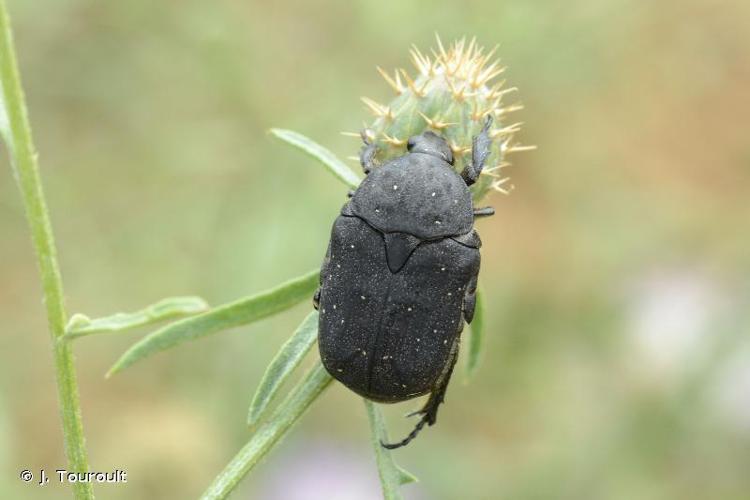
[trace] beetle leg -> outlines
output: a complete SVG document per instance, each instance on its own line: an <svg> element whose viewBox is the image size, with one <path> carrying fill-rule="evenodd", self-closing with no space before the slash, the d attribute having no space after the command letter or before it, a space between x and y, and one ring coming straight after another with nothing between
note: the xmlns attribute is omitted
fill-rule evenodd
<svg viewBox="0 0 750 500"><path fill-rule="evenodd" d="M476 303L477 275L473 275L468 283L463 302L463 316L467 323L471 323L474 315Z"/></svg>
<svg viewBox="0 0 750 500"><path fill-rule="evenodd" d="M318 287L313 297L313 305L315 309L315 310L319 310L319 306L321 291L320 287Z"/></svg>
<svg viewBox="0 0 750 500"><path fill-rule="evenodd" d="M413 431L405 438L401 441L397 443L386 443L381 440L381 445L382 447L390 450L405 446L415 438L422 429L428 422L426 414L424 415L416 425Z"/></svg>
<svg viewBox="0 0 750 500"><path fill-rule="evenodd" d="M421 414L422 417L407 437L396 443L386 443L381 440L381 446L387 449L395 449L406 445L416 437L425 425L431 426L435 424L439 405L444 402L445 396L458 355L459 336L457 335L453 344L451 358L446 366L446 370L437 385L435 390L432 391L428 400L422 409L409 415Z"/></svg>
<svg viewBox="0 0 750 500"><path fill-rule="evenodd" d="M483 207L475 208L473 209L473 213L474 217L484 217L491 216L495 214L495 211L493 207Z"/></svg>
<svg viewBox="0 0 750 500"><path fill-rule="evenodd" d="M316 310L318 310L321 296L321 290L324 280L327 276L330 264L331 254L331 246L330 241L322 264L320 273L319 278L319 286L315 292L313 298L313 305Z"/></svg>
<svg viewBox="0 0 750 500"><path fill-rule="evenodd" d="M368 175L372 169L376 166L374 160L377 153L377 145L370 140L367 129L363 129L360 134L364 144L360 152L360 162L365 174Z"/></svg>
<svg viewBox="0 0 750 500"><path fill-rule="evenodd" d="M467 164L461 174L468 187L476 182L484 166L485 161L491 152L492 140L490 136L489 130L493 120L492 115L488 115L484 126L479 134L473 137L472 144L472 155L471 162Z"/></svg>

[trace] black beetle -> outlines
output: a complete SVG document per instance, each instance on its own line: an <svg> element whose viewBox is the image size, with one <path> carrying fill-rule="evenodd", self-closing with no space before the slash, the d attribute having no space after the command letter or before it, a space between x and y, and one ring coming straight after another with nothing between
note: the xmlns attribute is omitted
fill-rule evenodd
<svg viewBox="0 0 750 500"><path fill-rule="evenodd" d="M463 322L471 322L474 314L481 241L473 225L475 217L494 214L491 208L474 209L469 188L477 179L489 154L492 143L489 133L492 118L488 117L481 132L474 137L471 160L460 175L453 168L453 153L445 139L429 130L408 140L407 153L380 166L375 165L376 148L364 130L360 161L367 176L343 207L333 226L330 241L320 274L320 285L314 297L314 305L319 311L319 348L322 361L328 372L351 390L374 402L395 403L430 393L428 401L416 414L423 415L414 430L399 443L381 445L390 449L408 444L426 424L434 425L456 361Z"/></svg>

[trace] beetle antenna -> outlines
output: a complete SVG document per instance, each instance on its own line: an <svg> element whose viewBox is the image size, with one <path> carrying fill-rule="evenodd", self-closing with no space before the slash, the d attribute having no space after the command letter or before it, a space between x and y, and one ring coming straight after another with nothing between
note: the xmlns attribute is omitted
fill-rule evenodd
<svg viewBox="0 0 750 500"><path fill-rule="evenodd" d="M416 425L410 434L400 442L390 444L386 443L381 440L380 442L383 447L390 450L402 447L406 445L414 439L428 422L429 418L429 414L425 414Z"/></svg>

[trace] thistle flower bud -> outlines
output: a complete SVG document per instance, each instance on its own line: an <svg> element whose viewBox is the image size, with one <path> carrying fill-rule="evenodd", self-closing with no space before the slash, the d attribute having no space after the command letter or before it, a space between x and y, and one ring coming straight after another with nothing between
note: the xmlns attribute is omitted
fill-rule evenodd
<svg viewBox="0 0 750 500"><path fill-rule="evenodd" d="M514 188L503 171L508 165L507 156L515 152L533 149L533 146L522 146L514 142L514 136L520 129L521 123L510 123L508 115L523 108L519 103L507 105L504 100L516 91L516 87L504 87L505 81L493 82L506 70L495 57L496 47L487 53L473 38L467 45L465 38L456 42L446 50L438 36L437 51L433 50L431 56L424 54L414 45L410 52L412 61L418 73L413 78L406 70L400 69L391 74L378 66L377 70L397 95L389 103L381 104L367 97L361 99L376 119L366 127L369 138L379 146L378 159L381 163L405 153L408 138L427 130L432 130L445 138L453 150L456 170L460 172L471 157L472 137L480 132L488 114L494 118L491 135L494 140L493 149L479 180L471 187L475 201L481 199L491 190L507 193Z"/></svg>

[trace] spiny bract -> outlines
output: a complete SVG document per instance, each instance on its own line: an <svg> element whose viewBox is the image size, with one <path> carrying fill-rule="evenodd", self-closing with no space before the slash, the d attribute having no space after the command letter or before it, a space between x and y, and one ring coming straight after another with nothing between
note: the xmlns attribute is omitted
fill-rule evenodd
<svg viewBox="0 0 750 500"><path fill-rule="evenodd" d="M418 73L414 79L404 69L396 70L393 76L378 66L377 70L398 95L385 106L365 97L361 99L376 117L373 123L366 127L368 137L378 145L380 163L405 153L408 138L429 129L445 137L454 152L456 171L462 172L465 162L470 161L473 136L479 133L488 114L494 116L494 126L491 132L495 145L480 178L472 188L473 199L479 200L490 190L507 193L514 188L507 177L501 174L501 170L509 165L505 157L510 153L532 149L534 146L521 146L513 141L514 134L520 130L521 123L505 124L507 114L523 108L521 104L504 105L503 98L518 89L514 87L504 88L505 81L491 82L507 68L500 66L499 60L493 60L497 47L487 53L472 39L467 45L465 39L455 42L447 51L437 36L438 51L432 50L432 57L425 55L414 45L410 53Z"/></svg>

